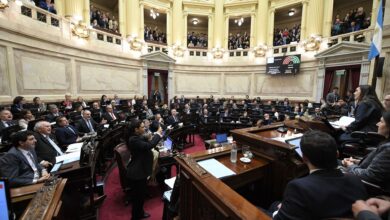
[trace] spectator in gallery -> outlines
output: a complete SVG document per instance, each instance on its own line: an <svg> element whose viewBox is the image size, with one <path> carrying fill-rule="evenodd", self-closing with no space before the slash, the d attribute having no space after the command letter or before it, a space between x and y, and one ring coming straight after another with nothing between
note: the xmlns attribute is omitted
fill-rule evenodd
<svg viewBox="0 0 390 220"><path fill-rule="evenodd" d="M18 122L19 126L23 129L27 129L28 125L29 122L35 120L35 118L33 114L32 114L30 110L26 109L23 109L21 112L21 118Z"/></svg>
<svg viewBox="0 0 390 220"><path fill-rule="evenodd" d="M38 112L42 112L46 111L46 107L45 103L43 103L39 97L34 97L33 102L33 108L37 109Z"/></svg>
<svg viewBox="0 0 390 220"><path fill-rule="evenodd" d="M53 1L51 0L40 0L39 5L39 7L50 12L54 14L57 14L57 12L55 8L55 4L51 2Z"/></svg>
<svg viewBox="0 0 390 220"><path fill-rule="evenodd" d="M25 98L22 96L16 96L13 101L13 104L11 106L11 110L12 114L16 115L20 113L23 109L26 102Z"/></svg>
<svg viewBox="0 0 390 220"><path fill-rule="evenodd" d="M65 99L62 103L62 105L65 109L66 110L71 110L72 108L72 101L71 99L72 97L70 93L66 93L68 94L65 94Z"/></svg>

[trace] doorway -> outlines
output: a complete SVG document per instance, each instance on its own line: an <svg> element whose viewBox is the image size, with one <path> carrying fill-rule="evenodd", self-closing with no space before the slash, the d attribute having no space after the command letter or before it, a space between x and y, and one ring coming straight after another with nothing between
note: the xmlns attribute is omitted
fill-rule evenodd
<svg viewBox="0 0 390 220"><path fill-rule="evenodd" d="M331 92L334 87L338 87L339 88L339 92L340 98L344 98L347 94L347 91L350 90L354 91L359 85L360 81L360 74L361 66L359 65L354 65L352 66L348 66L332 67L326 68L325 75L324 86L323 97L325 98L329 92Z"/></svg>
<svg viewBox="0 0 390 220"><path fill-rule="evenodd" d="M161 102L158 104L168 104L168 72L167 70L149 69L148 70L148 97L149 99L153 99L156 97L152 95L157 91L159 92L161 98Z"/></svg>

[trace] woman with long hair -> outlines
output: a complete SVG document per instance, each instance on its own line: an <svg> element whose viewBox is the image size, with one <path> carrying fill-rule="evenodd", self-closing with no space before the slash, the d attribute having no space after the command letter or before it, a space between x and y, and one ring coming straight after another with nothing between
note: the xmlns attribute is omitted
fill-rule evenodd
<svg viewBox="0 0 390 220"><path fill-rule="evenodd" d="M377 124L379 134L385 137L385 139L375 150L370 153L361 161L353 159L348 158L343 160L343 165L346 167L348 172L360 177L363 180L376 184L380 186L386 191L390 191L390 112L384 112L381 119Z"/></svg>
<svg viewBox="0 0 390 220"><path fill-rule="evenodd" d="M21 118L18 122L18 125L24 129L27 129L28 127L28 123L33 120L35 120L35 118L33 114L32 114L30 110L26 109L22 109L24 110L21 110Z"/></svg>
<svg viewBox="0 0 390 220"><path fill-rule="evenodd" d="M140 120L133 120L130 125L129 132L128 147L131 153L131 159L127 167L127 178L129 182L131 188L133 192L133 196L132 219L139 219L146 218L150 216L150 214L146 213L143 208L147 187L147 179L151 176L152 172L153 160L153 156L152 149L156 147L162 137L162 130L160 126L153 136L150 141L144 136L145 132L145 124Z"/></svg>
<svg viewBox="0 0 390 220"><path fill-rule="evenodd" d="M354 114L356 120L349 125L341 127L344 132L339 139L340 143L348 141L355 141L351 136L352 131L375 132L378 130L376 125L379 121L384 110L384 108L378 98L374 88L369 85L361 85L355 89L354 95L356 106Z"/></svg>

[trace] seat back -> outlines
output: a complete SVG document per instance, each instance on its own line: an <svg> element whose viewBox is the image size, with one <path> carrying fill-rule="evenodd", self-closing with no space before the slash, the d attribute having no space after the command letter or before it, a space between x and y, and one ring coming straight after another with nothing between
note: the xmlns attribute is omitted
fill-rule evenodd
<svg viewBox="0 0 390 220"><path fill-rule="evenodd" d="M119 143L114 149L114 156L119 170L119 174L121 186L123 190L126 190L128 187L126 175L126 166L131 156L131 154L127 147L126 143Z"/></svg>

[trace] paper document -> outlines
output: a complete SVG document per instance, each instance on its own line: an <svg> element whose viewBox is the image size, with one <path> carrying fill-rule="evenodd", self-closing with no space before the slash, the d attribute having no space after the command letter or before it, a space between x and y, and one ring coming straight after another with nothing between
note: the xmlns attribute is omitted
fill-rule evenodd
<svg viewBox="0 0 390 220"><path fill-rule="evenodd" d="M335 128L340 128L342 126L348 126L353 122L355 121L355 118L350 117L346 116L342 116L338 121L330 122L329 123Z"/></svg>
<svg viewBox="0 0 390 220"><path fill-rule="evenodd" d="M83 145L82 141L81 143L77 143L71 144L69 145L66 151L66 153L76 152L80 152L81 149Z"/></svg>
<svg viewBox="0 0 390 220"><path fill-rule="evenodd" d="M294 134L287 136L287 135L279 137L273 138L271 139L274 140L279 141L285 143L286 141L287 140L297 138L303 136L303 134L301 133L296 133L298 134Z"/></svg>
<svg viewBox="0 0 390 220"><path fill-rule="evenodd" d="M173 189L176 178L176 177L176 176L169 179L165 179L164 182L170 189Z"/></svg>
<svg viewBox="0 0 390 220"><path fill-rule="evenodd" d="M224 165L215 159L213 158L207 160L199 161L198 164L208 172L217 178L220 178L228 176L235 175L236 173L231 170Z"/></svg>
<svg viewBox="0 0 390 220"><path fill-rule="evenodd" d="M59 161L64 161L68 162L73 160L74 161L80 160L80 152L74 152L72 153L66 154L59 156L56 157L56 163L61 162Z"/></svg>

